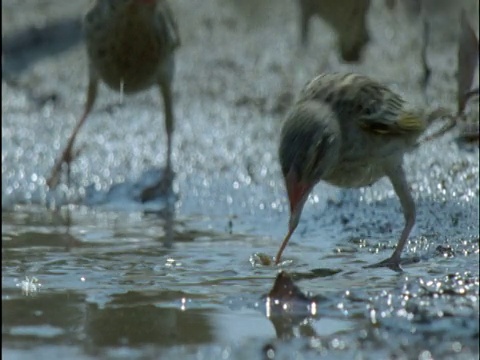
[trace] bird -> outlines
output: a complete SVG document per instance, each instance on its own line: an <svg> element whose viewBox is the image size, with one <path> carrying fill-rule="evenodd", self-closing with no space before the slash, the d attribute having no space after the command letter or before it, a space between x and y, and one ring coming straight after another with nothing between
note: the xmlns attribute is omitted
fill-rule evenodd
<svg viewBox="0 0 480 360"><path fill-rule="evenodd" d="M300 11L300 22L299 20L301 46L306 47L308 42L310 22L315 15L321 18L336 32L341 55L342 59L347 62L359 62L363 49L370 39L367 27L367 16L371 0L298 0Z"/></svg>
<svg viewBox="0 0 480 360"><path fill-rule="evenodd" d="M388 177L400 201L405 220L405 224L395 249L390 257L369 267L387 267L395 271L403 271L401 267L401 254L416 220L416 206L407 180L403 162L404 155L416 149L421 142L419 139L434 119L443 115L443 111L434 111L429 115L423 110L410 110L403 99L384 85L366 76L353 73L322 73L306 84L295 103L289 111L281 127L278 154L290 206L290 214L288 232L281 245L275 258L275 264L279 263L284 249L298 224L307 198L316 184L322 181L341 188L358 188L372 185L381 178Z"/></svg>
<svg viewBox="0 0 480 360"><path fill-rule="evenodd" d="M173 175L171 164L172 142L174 127L174 119L172 91L175 63L175 52L181 43L177 24L172 11L166 0L96 0L84 16L83 22L88 62L88 79L87 94L83 113L70 136L64 149L55 163L47 183L51 190L58 185L63 164L68 166L68 178L70 174L70 164L75 157L73 148L76 137L91 111L97 97L98 84L101 81L111 89L127 94L133 94L158 85L163 101L167 141L166 174L170 184Z"/></svg>

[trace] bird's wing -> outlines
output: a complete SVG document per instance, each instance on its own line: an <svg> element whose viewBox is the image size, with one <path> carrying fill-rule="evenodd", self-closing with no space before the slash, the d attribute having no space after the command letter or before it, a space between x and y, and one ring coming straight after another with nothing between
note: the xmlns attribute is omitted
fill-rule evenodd
<svg viewBox="0 0 480 360"><path fill-rule="evenodd" d="M162 42L168 46L172 50L180 46L181 42L179 33L177 23L174 16L172 11L167 1L160 1L157 7L157 17L156 26L159 28L157 33L161 38Z"/></svg>
<svg viewBox="0 0 480 360"><path fill-rule="evenodd" d="M335 73L320 75L307 84L301 94L301 100L315 99L329 104L343 121L355 121L361 129L373 133L395 135L410 133L420 133L425 129L427 124L422 115L404 110L404 102L402 98L383 85L361 75L353 74L339 74Z"/></svg>

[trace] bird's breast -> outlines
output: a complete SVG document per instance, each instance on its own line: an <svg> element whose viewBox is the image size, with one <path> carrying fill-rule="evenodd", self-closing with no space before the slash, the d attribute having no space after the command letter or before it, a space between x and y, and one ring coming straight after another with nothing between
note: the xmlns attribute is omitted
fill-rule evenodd
<svg viewBox="0 0 480 360"><path fill-rule="evenodd" d="M369 161L354 161L342 160L322 179L332 185L344 188L357 188L371 185L377 181L385 175L384 169L380 162L376 163Z"/></svg>
<svg viewBox="0 0 480 360"><path fill-rule="evenodd" d="M119 90L122 86L124 93L131 93L145 89L157 82L158 74L161 69L163 61L166 56L165 51L151 28L144 27L126 23L121 25L106 27L87 38L87 50L90 62L101 79L112 89Z"/></svg>

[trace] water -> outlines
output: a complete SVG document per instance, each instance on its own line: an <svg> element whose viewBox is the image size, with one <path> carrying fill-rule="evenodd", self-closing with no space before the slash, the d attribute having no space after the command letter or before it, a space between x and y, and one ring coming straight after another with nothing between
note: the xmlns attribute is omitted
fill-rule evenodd
<svg viewBox="0 0 480 360"><path fill-rule="evenodd" d="M387 269L362 269L366 265L382 260L392 252L404 223L399 203L386 179L367 189L342 191L321 183L314 190L280 267L260 263L261 254L274 256L287 229L288 207L276 155L279 127L289 102L316 71L350 70L369 74L391 85L416 107L426 103L417 82L419 44L414 35L420 27L415 21L385 13L381 1L373 7L370 19L374 40L361 65L339 64L332 36L314 37L305 57L295 53L297 37L295 9L289 2L266 1L251 17L252 5L210 0L192 11L189 1L175 2L183 43L179 52L175 85L176 124L173 160L176 172L175 189L178 196L174 229L176 242L172 248L163 247L165 221L157 211L163 202L136 203L130 189L149 181L164 164L165 138L159 93L151 91L119 101L118 95L101 87L98 104L78 138L79 158L73 163L71 186L62 185L53 195L46 190L45 179L82 109L85 89L85 56L80 43L53 56L27 57L28 65L12 75L16 82L2 80L2 355L7 359L27 358L116 359L184 358L201 359L282 359L445 358L466 359L479 358L479 175L478 144L458 143L455 131L406 157L406 168L417 205L417 223L404 252L405 272L400 275ZM319 296L316 315L292 314L268 317L263 296L269 292L280 268L292 274L301 291ZM430 50L434 75L426 100L429 104L455 105L451 44L454 37L443 36L440 27ZM37 9L30 3L23 14L30 20L74 11L66 5ZM27 21L14 12L5 28L12 30ZM329 30L318 21L311 32ZM8 11L13 5L1 4Z"/></svg>

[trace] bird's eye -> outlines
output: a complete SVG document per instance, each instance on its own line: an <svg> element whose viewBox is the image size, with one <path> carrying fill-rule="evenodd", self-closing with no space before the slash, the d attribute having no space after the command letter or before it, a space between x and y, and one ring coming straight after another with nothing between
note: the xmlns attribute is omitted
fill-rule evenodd
<svg viewBox="0 0 480 360"><path fill-rule="evenodd" d="M366 107L365 109L364 107L363 113L368 116L372 115L373 113L373 112L372 108L368 107Z"/></svg>

